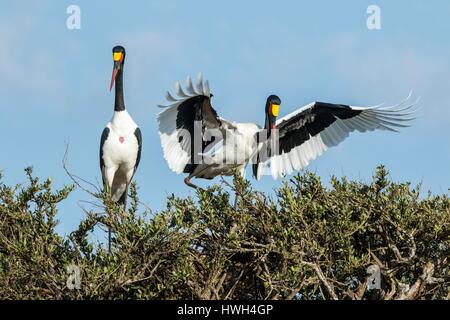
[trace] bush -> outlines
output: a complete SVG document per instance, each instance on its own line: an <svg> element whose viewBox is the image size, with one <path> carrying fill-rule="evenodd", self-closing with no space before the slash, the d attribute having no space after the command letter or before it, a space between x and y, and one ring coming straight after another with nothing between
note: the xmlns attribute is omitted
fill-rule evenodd
<svg viewBox="0 0 450 320"><path fill-rule="evenodd" d="M197 201L169 196L166 210L153 214L150 210L137 214L138 198L135 185L131 186L130 205L126 212L111 202L105 194L97 194L105 205L104 215L88 212L78 228L66 239L55 233L57 204L65 200L74 188L69 186L55 192L51 190L51 181L41 182L27 169L29 184L10 187L0 183L0 298L7 299L449 299L450 198L446 195L420 197L419 187L411 188L410 184L390 182L385 167L379 166L370 184L332 177L329 189L324 187L317 175L307 172L284 182L273 199L252 189L248 181L235 177L233 186L216 185L197 192ZM111 253L104 245L92 243L88 237L97 225L109 225L113 231ZM80 272L80 289L73 288L74 271L67 266L76 266ZM236 210L230 203L229 186L239 195ZM371 288L371 280L379 269L381 282L379 287Z"/></svg>

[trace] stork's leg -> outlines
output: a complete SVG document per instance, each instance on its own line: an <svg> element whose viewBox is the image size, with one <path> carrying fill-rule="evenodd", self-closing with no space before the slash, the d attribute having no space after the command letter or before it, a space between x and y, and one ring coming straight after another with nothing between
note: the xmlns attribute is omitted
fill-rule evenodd
<svg viewBox="0 0 450 320"><path fill-rule="evenodd" d="M107 193L111 196L112 185L115 173L117 169L117 167L113 167L111 168L105 169L104 187ZM111 253L111 246L112 230L111 226L107 226L108 228L108 252Z"/></svg>
<svg viewBox="0 0 450 320"><path fill-rule="evenodd" d="M105 186L104 184L104 186L110 197L112 197L113 193L113 184L115 176L119 167L117 166L112 166L103 169ZM108 252L111 253L112 247L112 227L108 225ZM114 213L110 213L111 215Z"/></svg>
<svg viewBox="0 0 450 320"><path fill-rule="evenodd" d="M134 168L130 170L129 169L126 175L126 182L127 180L125 191L124 193L119 200L119 203L123 205L124 209L125 210L127 206L128 193L128 189L133 177L135 172L135 168Z"/></svg>
<svg viewBox="0 0 450 320"><path fill-rule="evenodd" d="M126 209L127 199L128 183L124 192L120 198L117 202L117 204L120 206L118 207L123 207L124 212ZM111 226L109 227L108 228L108 252L111 253L112 243L112 230Z"/></svg>
<svg viewBox="0 0 450 320"><path fill-rule="evenodd" d="M193 177L190 175L184 179L184 183L188 186L195 189L199 189L197 188L199 187L194 184L190 182L190 179Z"/></svg>
<svg viewBox="0 0 450 320"><path fill-rule="evenodd" d="M108 228L108 252L111 253L111 249L112 235L112 231L110 225Z"/></svg>

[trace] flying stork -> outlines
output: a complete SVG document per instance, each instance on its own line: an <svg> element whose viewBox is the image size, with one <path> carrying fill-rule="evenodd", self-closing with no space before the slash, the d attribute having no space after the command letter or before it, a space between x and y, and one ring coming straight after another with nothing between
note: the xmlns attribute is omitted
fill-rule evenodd
<svg viewBox="0 0 450 320"><path fill-rule="evenodd" d="M190 77L186 78L186 93L177 81L175 85L177 97L167 91L166 98L170 103L160 107L165 109L158 116L160 138L164 156L171 170L179 174L186 173L185 183L190 187L197 188L190 180L194 178L212 179L217 176L232 175L237 170L244 176L246 166L252 161L253 175L258 180L266 173L271 174L274 179L290 174L293 170L300 170L329 148L338 145L353 131L365 132L377 129L397 132L396 128L407 127L416 110L412 110L417 101L409 104L410 94L406 100L395 106L384 108L377 106L365 108L333 103L313 102L283 117L278 118L281 101L277 95L270 95L267 99L265 107L265 124L264 129L253 123L236 123L220 118L211 104L212 96L208 81L204 81L200 73L195 88Z"/></svg>
<svg viewBox="0 0 450 320"><path fill-rule="evenodd" d="M110 193L112 200L126 208L126 203L128 186L132 179L140 162L142 146L142 136L139 128L125 108L123 89L123 75L126 52L122 46L117 46L113 48L113 54L114 66L110 86L110 92L115 82L115 98L114 113L112 119L106 126L102 133L100 145L100 166L104 188ZM109 230L109 239L111 236L111 230Z"/></svg>

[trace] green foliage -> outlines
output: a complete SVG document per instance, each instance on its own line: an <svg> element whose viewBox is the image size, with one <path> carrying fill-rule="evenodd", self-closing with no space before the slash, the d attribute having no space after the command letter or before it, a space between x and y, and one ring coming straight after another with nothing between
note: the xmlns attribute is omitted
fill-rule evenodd
<svg viewBox="0 0 450 320"><path fill-rule="evenodd" d="M370 184L332 177L327 189L316 175L307 172L284 182L272 199L254 190L248 182L236 176L232 186L216 185L197 192L197 199L169 196L165 210L154 214L148 209L138 214L138 197L135 184L131 186L129 208L125 211L111 202L106 194L99 194L98 199L104 203L104 214L87 212L79 227L65 239L55 232L57 204L66 199L73 187L69 186L53 193L50 180L41 183L27 168L28 184L10 187L0 183L0 298L7 299L443 299L449 299L450 201L448 195L420 197L419 187L412 188L408 183L397 184L389 180L386 168L379 166ZM89 236L96 226L110 227L113 232L111 253L104 246L90 241ZM381 288L368 291L368 268L374 266L381 270ZM80 268L80 289L69 289L68 284L70 264ZM230 202L229 186L238 196L236 209Z"/></svg>
<svg viewBox="0 0 450 320"><path fill-rule="evenodd" d="M0 298L46 298L51 294L56 298L61 298L62 287L65 283L65 264L73 258L68 243L54 231L58 222L55 218L57 212L56 205L67 197L74 187L69 186L53 193L51 189L51 179L40 184L38 179L32 177L32 169L27 167L26 172L30 184L26 188L19 185L10 188L1 183L0 188Z"/></svg>

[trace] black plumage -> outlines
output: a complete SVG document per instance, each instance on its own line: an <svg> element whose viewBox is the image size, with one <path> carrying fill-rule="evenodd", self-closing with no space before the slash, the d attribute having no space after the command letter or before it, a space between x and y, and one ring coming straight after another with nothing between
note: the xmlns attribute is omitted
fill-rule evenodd
<svg viewBox="0 0 450 320"><path fill-rule="evenodd" d="M107 139L109 135L110 129L107 127L105 127L102 133L101 138L99 151L100 161L100 170L103 172L105 165L103 157L103 148L104 144ZM105 178L103 174L102 175L103 185L105 185Z"/></svg>
<svg viewBox="0 0 450 320"><path fill-rule="evenodd" d="M360 114L362 110L355 110L347 105L326 103L320 102L315 102L313 106L284 121L282 121L276 126L279 131L279 153L286 153L310 139L310 137L318 134L335 122L337 118L342 120L354 117Z"/></svg>
<svg viewBox="0 0 450 320"><path fill-rule="evenodd" d="M140 129L139 127L135 130L134 134L138 142L138 151L135 166L135 173L139 165L141 157L142 147L142 134Z"/></svg>
<svg viewBox="0 0 450 320"><path fill-rule="evenodd" d="M189 134L189 136L183 135L183 131L181 130L178 138L180 143L184 139L190 139L188 146L189 149L184 151L191 155L189 163L187 163L183 171L185 173L192 173L198 165L195 160L195 152L201 150L195 150L194 143L195 131L202 132L202 137L205 129L216 129L220 127L221 123L216 111L211 105L210 97L200 95L187 100L180 104L178 107L176 122L176 126L177 130L185 129ZM202 138L202 152L216 141L213 136L212 139L207 141ZM198 129L194 127L198 125Z"/></svg>

